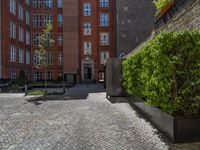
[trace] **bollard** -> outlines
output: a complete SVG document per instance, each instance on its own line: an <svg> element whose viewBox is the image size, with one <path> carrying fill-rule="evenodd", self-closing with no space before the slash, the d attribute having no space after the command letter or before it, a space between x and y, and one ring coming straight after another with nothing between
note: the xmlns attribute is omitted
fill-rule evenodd
<svg viewBox="0 0 200 150"><path fill-rule="evenodd" d="M28 92L28 85L25 85L25 96L27 96Z"/></svg>

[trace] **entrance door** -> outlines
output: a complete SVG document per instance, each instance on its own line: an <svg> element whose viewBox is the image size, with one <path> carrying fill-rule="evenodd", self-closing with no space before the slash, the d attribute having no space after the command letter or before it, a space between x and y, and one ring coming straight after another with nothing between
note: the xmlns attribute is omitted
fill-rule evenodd
<svg viewBox="0 0 200 150"><path fill-rule="evenodd" d="M92 65L88 64L84 64L84 80L92 80Z"/></svg>

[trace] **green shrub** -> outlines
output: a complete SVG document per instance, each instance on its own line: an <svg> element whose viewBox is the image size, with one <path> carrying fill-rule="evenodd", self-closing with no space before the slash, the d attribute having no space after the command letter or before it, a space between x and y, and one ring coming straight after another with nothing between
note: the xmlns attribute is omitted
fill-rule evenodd
<svg viewBox="0 0 200 150"><path fill-rule="evenodd" d="M144 98L147 104L160 108L161 110L174 115L193 115L200 114L200 31L184 31L182 32L177 32L163 33L154 38L144 47L137 53L123 62L123 84L128 93L132 95Z"/></svg>
<svg viewBox="0 0 200 150"><path fill-rule="evenodd" d="M33 96L37 96L44 95L44 92L39 90L35 90L28 92L28 94L26 95Z"/></svg>

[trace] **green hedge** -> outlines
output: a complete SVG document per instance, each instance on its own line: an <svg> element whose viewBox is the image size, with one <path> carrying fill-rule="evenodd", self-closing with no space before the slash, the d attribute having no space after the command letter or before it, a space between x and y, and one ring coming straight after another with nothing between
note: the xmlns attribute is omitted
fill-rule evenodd
<svg viewBox="0 0 200 150"><path fill-rule="evenodd" d="M144 47L137 53L123 62L123 84L125 88L129 94L143 98L147 104L160 108L161 110L173 115L193 115L200 114L200 31L184 31L182 32L178 32L162 33L148 42L148 44Z"/></svg>

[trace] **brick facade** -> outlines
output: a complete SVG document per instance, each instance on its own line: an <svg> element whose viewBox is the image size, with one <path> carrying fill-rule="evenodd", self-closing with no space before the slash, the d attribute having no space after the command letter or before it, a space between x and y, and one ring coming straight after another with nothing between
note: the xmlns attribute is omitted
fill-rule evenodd
<svg viewBox="0 0 200 150"><path fill-rule="evenodd" d="M98 81L103 77L104 67L105 62L101 60L101 53L104 52L111 58L115 57L115 0L109 0L109 6L104 7L100 6L100 0L63 0L62 7L58 7L58 0L47 1L43 0L39 1L30 1L30 5L26 4L26 0L16 0L16 15L9 11L10 5L10 0L6 1L1 1L3 7L1 16L2 34L3 39L1 39L1 51L0 55L2 60L0 66L2 65L0 75L1 79L9 79L13 78L11 74L12 70L16 71L14 78L24 75L29 75L27 80L43 80L45 76L45 72L42 68L40 69L36 68L37 62L37 57L35 57L35 52L38 48L36 35L42 33L45 28L45 18L48 15L53 16L52 19L53 28L51 33L55 42L54 42L52 46L47 46L48 52L52 52L52 63L49 64L47 69L48 73L47 80L56 80L64 77L66 81L74 81L80 82L88 79ZM105 27L100 26L100 13L107 13L109 17L109 25ZM92 34L88 36L84 35L83 30L83 26L85 22L90 22L92 26ZM102 45L100 41L101 32L109 35L109 45ZM85 3L91 3L91 16L84 16L84 9L83 7ZM92 51L90 55L84 53L84 42L88 41L92 43L91 51ZM10 37L10 21L13 21L16 26L16 38ZM26 56L26 50L30 50L31 53L30 64L25 64ZM10 60L12 56L11 53L11 44L16 48L16 54L14 54L15 60L14 61ZM41 25L38 26L33 23L35 23L34 19L37 15L41 17ZM19 36L19 27L22 27L24 40L20 43ZM26 20L26 11L31 13L30 19L31 21L30 25L27 25ZM31 40L30 45L26 43L26 30L30 33ZM63 26L58 26L58 15L63 15ZM63 34L63 45L58 45L58 34ZM23 62L19 62L19 51L24 50ZM23 21L19 16L19 4L21 4L23 13ZM62 51L62 63L59 63L59 55ZM38 24L40 19L36 19Z"/></svg>
<svg viewBox="0 0 200 150"><path fill-rule="evenodd" d="M31 69L31 65L25 63L26 55L26 51L31 49L30 46L25 43L26 42L25 38L26 38L25 34L27 30L28 31L31 32L30 27L30 26L26 24L25 15L26 11L30 12L30 8L29 6L25 4L25 0L16 0L16 13L15 15L10 13L9 10L9 1L2 0L1 2L2 6L1 13L1 18L2 22L1 23L2 35L1 44L1 57L2 69L1 67L2 74L1 79L10 79L11 70L15 70L13 71L16 72L16 76L27 76L28 81L30 79ZM16 38L11 38L10 35L10 31L9 29L10 25L10 21L14 22L16 26ZM12 62L10 60L10 49L11 45L15 46L16 50L16 61ZM19 20L18 18L19 14L18 15L19 3L22 7L24 13L23 20ZM18 30L19 26L22 27L23 31L24 31L23 38L24 39L22 42L18 40L19 35ZM23 51L24 63L20 63L19 60L19 48L23 49Z"/></svg>

